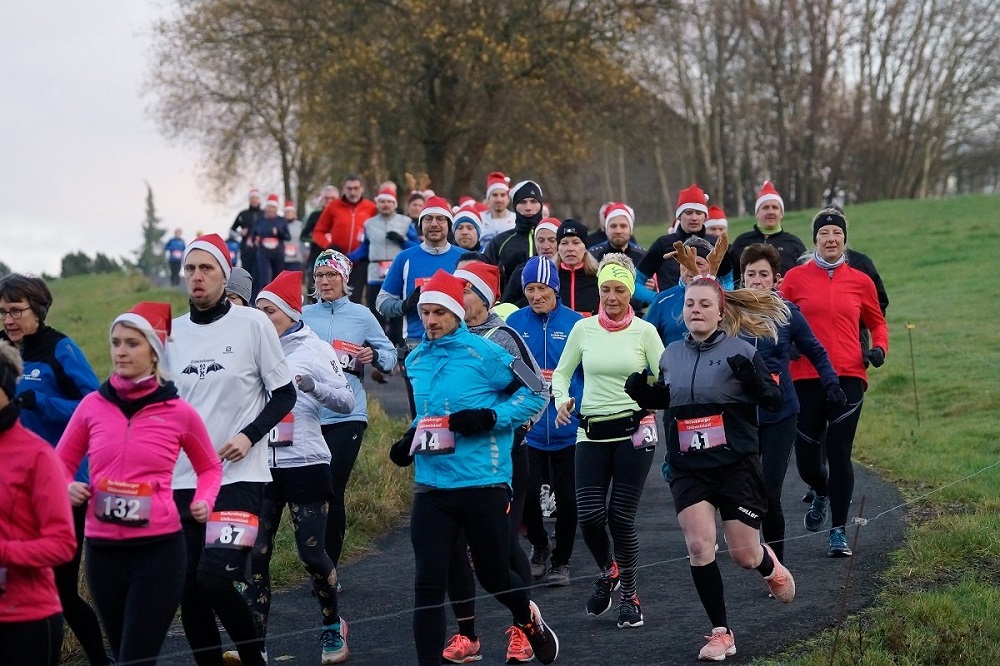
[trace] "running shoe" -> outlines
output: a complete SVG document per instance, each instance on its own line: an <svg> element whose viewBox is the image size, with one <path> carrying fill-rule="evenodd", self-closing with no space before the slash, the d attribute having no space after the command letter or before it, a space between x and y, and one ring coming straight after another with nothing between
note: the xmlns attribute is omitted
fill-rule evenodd
<svg viewBox="0 0 1000 666"><path fill-rule="evenodd" d="M526 624L519 627L524 633L530 644L535 656L543 664L549 664L554 662L558 656L559 646L558 638L548 625L544 621L536 604L532 600L529 604L531 612L531 620Z"/></svg>
<svg viewBox="0 0 1000 666"><path fill-rule="evenodd" d="M592 616L599 616L611 609L613 602L613 593L620 589L620 582L618 572L617 564L613 562L611 571L607 573L603 573L597 578L593 584L593 592L586 606L587 613Z"/></svg>
<svg viewBox="0 0 1000 666"><path fill-rule="evenodd" d="M835 557L840 558L852 556L852 551L848 545L845 529L842 527L837 527L830 530L828 557Z"/></svg>
<svg viewBox="0 0 1000 666"><path fill-rule="evenodd" d="M237 650L223 651L223 666L241 666L243 662ZM260 650L264 664L268 664L268 658L266 648Z"/></svg>
<svg viewBox="0 0 1000 666"><path fill-rule="evenodd" d="M733 656L736 652L734 635L728 631L726 627L717 627L712 630L711 635L704 637L709 641L699 652L698 659L704 661L722 661L728 656Z"/></svg>
<svg viewBox="0 0 1000 666"><path fill-rule="evenodd" d="M633 595L627 597L623 595L619 603L617 628L636 627L641 627L644 623L644 619L642 614L638 597Z"/></svg>
<svg viewBox="0 0 1000 666"><path fill-rule="evenodd" d="M813 532L818 532L823 526L827 519L829 504L828 498L824 496L816 495L812 501L810 506L804 516L803 523L806 530Z"/></svg>
<svg viewBox="0 0 1000 666"><path fill-rule="evenodd" d="M513 625L505 632L508 637L508 646L506 654L506 664L518 664L531 662L534 658L534 652L524 632L516 626Z"/></svg>
<svg viewBox="0 0 1000 666"><path fill-rule="evenodd" d="M548 560L551 554L550 543L547 541L545 545L541 547L533 545L530 556L530 563L532 580L536 581L542 578L546 573L548 564Z"/></svg>
<svg viewBox="0 0 1000 666"><path fill-rule="evenodd" d="M783 603L789 603L794 599L795 593L795 582L790 572L778 559L770 545L766 544L762 544L764 549L769 553L774 565L774 569L770 575L765 578L766 583L771 595Z"/></svg>
<svg viewBox="0 0 1000 666"><path fill-rule="evenodd" d="M565 564L561 565L553 565L548 571L546 575L546 586L553 587L568 586L571 584L570 569L568 565Z"/></svg>
<svg viewBox="0 0 1000 666"><path fill-rule="evenodd" d="M450 663L470 663L482 660L480 640L473 640L461 634L455 634L448 642L442 653L443 661Z"/></svg>
<svg viewBox="0 0 1000 666"><path fill-rule="evenodd" d="M340 621L323 629L321 636L321 643L322 647L321 656L321 664L325 665L343 663L349 658L349 652L346 640L348 629L347 622L340 618Z"/></svg>

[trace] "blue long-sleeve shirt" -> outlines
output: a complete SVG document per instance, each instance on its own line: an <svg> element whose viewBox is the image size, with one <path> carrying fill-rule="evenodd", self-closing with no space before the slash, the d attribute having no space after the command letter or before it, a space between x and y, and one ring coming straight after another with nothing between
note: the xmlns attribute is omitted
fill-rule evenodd
<svg viewBox="0 0 1000 666"><path fill-rule="evenodd" d="M449 244L439 248L433 248L424 243L418 246L404 250L395 257L386 275L376 301L377 310L386 318L400 317L404 315L402 309L404 300L425 280L430 278L439 268L453 274L464 251L457 247ZM424 329L416 308L406 314L405 338L418 339L423 337Z"/></svg>

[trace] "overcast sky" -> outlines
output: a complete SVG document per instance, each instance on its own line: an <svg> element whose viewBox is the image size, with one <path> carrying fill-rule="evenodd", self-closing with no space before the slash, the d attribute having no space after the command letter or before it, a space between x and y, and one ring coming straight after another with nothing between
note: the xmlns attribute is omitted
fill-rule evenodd
<svg viewBox="0 0 1000 666"><path fill-rule="evenodd" d="M245 188L234 189L222 204L210 200L211 194L198 185L200 157L192 146L170 143L144 111L153 100L139 96L147 70L151 23L170 4L143 0L101 0L97 2L57 1L0 3L0 25L6 27L0 45L0 165L0 260L16 271L58 275L62 256L80 249L92 257L98 250L114 258L129 254L140 245L145 211L145 180L152 186L158 215L167 229L182 228L188 241L197 230L225 232L245 200Z"/></svg>

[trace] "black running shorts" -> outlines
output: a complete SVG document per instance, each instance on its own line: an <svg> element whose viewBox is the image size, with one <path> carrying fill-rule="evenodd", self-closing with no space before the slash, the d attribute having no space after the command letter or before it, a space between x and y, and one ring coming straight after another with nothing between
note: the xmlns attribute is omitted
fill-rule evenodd
<svg viewBox="0 0 1000 666"><path fill-rule="evenodd" d="M756 529L760 527L768 505L762 474L759 455L749 455L735 463L714 469L687 471L671 468L672 479L670 486L677 513L704 500L717 508L723 521L736 520Z"/></svg>
<svg viewBox="0 0 1000 666"><path fill-rule="evenodd" d="M249 569L250 548L242 549L211 547L202 547L197 567L197 571L245 583ZM229 511L241 511L253 514L259 518L263 502L264 482L237 482L230 484L222 485L212 512ZM194 494L194 489L174 490L174 498L183 522L192 522L189 506ZM202 541L205 537L205 525L197 524L201 528L193 532L185 529L185 537L200 535Z"/></svg>

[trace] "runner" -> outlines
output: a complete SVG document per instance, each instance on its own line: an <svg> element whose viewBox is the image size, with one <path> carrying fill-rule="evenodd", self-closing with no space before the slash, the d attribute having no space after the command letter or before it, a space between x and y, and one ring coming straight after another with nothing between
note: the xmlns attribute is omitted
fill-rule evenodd
<svg viewBox="0 0 1000 666"><path fill-rule="evenodd" d="M170 272L170 282L171 286L178 286L180 283L180 273L184 248L187 245L183 239L183 230L180 228L176 228L172 237L164 244L164 251Z"/></svg>
<svg viewBox="0 0 1000 666"><path fill-rule="evenodd" d="M503 349L469 332L462 322L465 282L440 270L425 284L420 297L420 310L426 330L424 340L410 353L409 366L418 413L409 431L392 447L391 458L402 465L415 461L415 492L411 520L411 536L416 562L414 633L419 665L434 666L441 663L446 627L444 608L449 562L460 532L466 535L480 585L511 611L516 626L526 634L537 659L547 665L558 657L558 641L531 600L520 576L510 569L508 508L510 500L511 469L510 454L515 428L543 408L545 399L528 386L533 380L518 373L516 360Z"/></svg>
<svg viewBox="0 0 1000 666"><path fill-rule="evenodd" d="M584 224L572 219L567 219L561 224L557 233L557 242L558 246L555 262L559 269L562 301L567 307L585 316L589 316L597 313L600 300L598 282L598 262L587 249L585 242L588 233Z"/></svg>
<svg viewBox="0 0 1000 666"><path fill-rule="evenodd" d="M528 538L532 545L532 579L544 578L549 586L566 586L570 584L570 563L577 527L577 510L575 494L575 458L578 421L574 415L567 426L556 428L557 401L564 396L557 396L546 407L545 413L528 432L526 439L528 450L528 476L527 499L523 516ZM550 383L571 329L583 317L561 304L559 296L560 282L555 266L547 257L534 257L529 260L521 274L523 289L529 299L529 306L509 315L507 323L521 334L532 353L541 365L546 382ZM543 470L548 470L550 486L560 500L555 526L555 545L553 549L543 523L541 507L539 503ZM570 383L570 395L578 402L582 400L583 372L577 369Z"/></svg>
<svg viewBox="0 0 1000 666"><path fill-rule="evenodd" d="M55 447L74 411L83 397L97 389L100 382L82 351L72 339L44 323L53 302L52 294L43 279L14 273L0 279L0 319L3 325L0 340L10 341L18 350L24 365L23 381L18 384L16 398L20 411L20 423ZM97 616L93 608L79 595L79 575L84 537L85 507L76 507L72 509L77 546L74 558L54 568L55 579L64 618L93 666L109 664ZM85 460L75 472L74 481L89 482L89 467Z"/></svg>
<svg viewBox="0 0 1000 666"><path fill-rule="evenodd" d="M233 267L232 272L226 283L225 289L226 297L234 306L249 306L253 287L253 282L249 273L240 267Z"/></svg>
<svg viewBox="0 0 1000 666"><path fill-rule="evenodd" d="M541 220L535 227L534 236L535 249L537 256L545 256L554 262L558 247L557 235L561 222L558 218L548 217ZM519 308L528 306L528 301L523 291L521 275L525 264L521 264L512 274L503 292L503 296L501 300L505 303L514 304Z"/></svg>
<svg viewBox="0 0 1000 666"><path fill-rule="evenodd" d="M282 514L287 504L291 516L298 555L310 577L322 614L321 664L343 663L350 655L346 641L347 626L339 614L336 569L325 548L327 498L330 493L330 452L320 430L321 406L341 414L350 413L355 405L354 395L342 373L337 354L301 321L302 276L300 271L285 271L258 293L256 304L274 325L299 392L294 408L268 436L268 461L273 481L265 486L260 533L253 552L254 579L247 593L260 623L261 635L266 638L271 596L269 567Z"/></svg>
<svg viewBox="0 0 1000 666"><path fill-rule="evenodd" d="M336 567L339 563L346 530L345 493L368 423L366 394L362 381L364 365L371 364L382 373L389 374L396 365L396 350L369 309L350 300L348 293L352 263L341 253L328 249L317 258L313 273L317 291L313 295L318 302L303 308L302 319L319 338L332 346L354 396L354 407L348 414L338 413L322 407L320 419L322 432L330 454L331 494L329 500L325 538L326 551Z"/></svg>
<svg viewBox="0 0 1000 666"><path fill-rule="evenodd" d="M243 664L260 666L266 662L263 641L258 635L251 610L242 592L248 580L248 553L255 539L265 484L271 480L267 459L266 436L294 406L296 391L273 326L263 314L252 308L232 307L223 289L231 271L222 239L216 233L196 238L185 251L184 274L191 305L189 315L173 319L173 334L167 345L168 370L175 379L180 396L199 411L223 464L223 479L213 515L207 524L197 522L189 509L197 484L190 460L182 454L174 471L173 488L185 538L187 564L181 606L185 634L199 666L218 665L222 650L216 615L235 643Z"/></svg>
<svg viewBox="0 0 1000 666"><path fill-rule="evenodd" d="M155 663L180 601L184 578L185 547L180 518L171 493L171 477L181 449L187 454L197 475L197 487L188 511L199 524L207 522L220 487L223 469L200 416L189 404L179 399L175 385L164 377L161 367L165 342L171 331L170 303L142 302L115 319L109 331L114 370L109 380L81 401L58 444L57 453L70 476L85 456L89 456L93 483L74 481L69 486L70 501L86 510L86 567L88 584L117 663Z"/></svg>
<svg viewBox="0 0 1000 666"><path fill-rule="evenodd" d="M634 373L628 379L625 390L645 409L667 409L664 417L667 446L665 477L669 476L678 521L685 536L694 583L713 628L698 656L700 660L720 661L736 653L734 636L728 625L722 578L716 559L716 512L720 514L731 558L741 567L758 570L774 597L787 604L794 599L795 581L767 544L761 545L759 529L767 505L758 452L756 405L772 410L782 407L781 391L753 346L734 335L741 331L761 337L777 338L777 327L788 323L788 310L777 296L749 290L725 292L714 275L729 245L724 234L709 257L709 274L692 280L685 295L684 318L689 333L684 340L671 343L659 361L659 381L650 387L644 374ZM677 258L693 273L701 272L693 260L694 251L676 243Z"/></svg>
<svg viewBox="0 0 1000 666"><path fill-rule="evenodd" d="M17 350L6 340L0 342L0 454L5 462L0 467L0 499L2 503L4 519L0 521L0 664L32 666L58 666L63 636L63 619L52 568L73 559L75 548L73 516L66 495L66 477L58 457L47 442L21 424L19 418L20 408L15 400L16 385L22 378L24 365Z"/></svg>
<svg viewBox="0 0 1000 666"><path fill-rule="evenodd" d="M536 226L544 217L542 211L543 193L539 184L529 179L518 183L509 192L510 199L514 205L515 217L514 227L499 233L491 240L485 238L486 254L489 262L500 267L501 289L505 289L515 269L520 266L537 253L534 248L533 234Z"/></svg>
<svg viewBox="0 0 1000 666"><path fill-rule="evenodd" d="M643 318L655 326L665 347L675 341L681 340L687 331L683 321L683 306L686 287L697 274L693 274L682 264L679 270L680 277L678 284L656 294ZM685 248L694 248L695 254L693 260L701 271L707 271L708 267L707 258L713 247L711 243L697 236L692 236L683 242Z"/></svg>
<svg viewBox="0 0 1000 666"><path fill-rule="evenodd" d="M853 554L847 543L845 528L854 487L854 474L851 453L867 387L866 360L877 369L884 363L888 347L888 332L872 279L846 263L847 218L836 209L823 209L814 217L812 226L815 248L809 261L790 270L781 284L781 294L791 302L797 304L820 342L826 350L847 399L847 405L829 410L827 393L815 367L805 358L792 362L790 368L800 405L795 451L800 476L816 493L804 517L804 527L810 531L820 531L826 522L828 511L833 515L827 554L831 557L848 557ZM859 321L871 332L872 347L864 354L859 338Z"/></svg>
<svg viewBox="0 0 1000 666"><path fill-rule="evenodd" d="M781 491L795 439L799 403L789 371L789 363L793 347L808 359L819 372L829 408L842 410L848 402L825 350L817 339L797 306L786 302L790 311L789 324L779 326L777 340L766 337L741 334L742 338L754 345L781 389L783 405L779 411L758 410L758 434L763 478L768 500L768 508L762 524L763 540L770 544L779 561L785 563L784 551L785 523L781 500ZM747 247L740 258L741 272L741 284L746 288L772 294L779 276L781 258L777 249L771 244L755 243Z"/></svg>
<svg viewBox="0 0 1000 666"><path fill-rule="evenodd" d="M600 301L598 315L575 323L552 377L552 395L563 396L556 419L557 426L570 428L576 401L570 389L572 378L582 364L585 380L578 414L580 418L576 451L576 498L580 529L600 572L586 606L588 615L601 616L615 605L614 592L619 589L617 627L641 627L644 621L636 588L639 543L634 521L646 477L654 456L655 442L643 437L644 415L633 400L621 391L629 374L655 367L664 348L653 326L635 316L629 301L633 293L635 276L631 261L625 255L611 253L602 261L598 274Z"/></svg>
<svg viewBox="0 0 1000 666"><path fill-rule="evenodd" d="M268 283L285 268L285 243L291 241L291 234L288 222L285 218L278 216L279 204L279 197L275 194L269 194L265 202L263 217L259 218L251 233L251 240L256 249L256 271L253 275L255 285L262 285Z"/></svg>

